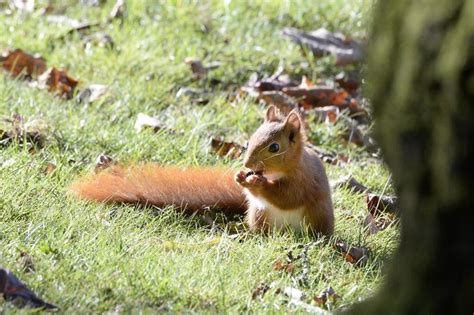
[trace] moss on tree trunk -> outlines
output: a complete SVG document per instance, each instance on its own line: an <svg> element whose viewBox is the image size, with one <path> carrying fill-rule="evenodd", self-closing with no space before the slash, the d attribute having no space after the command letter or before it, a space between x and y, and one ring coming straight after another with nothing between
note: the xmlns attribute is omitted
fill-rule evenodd
<svg viewBox="0 0 474 315"><path fill-rule="evenodd" d="M384 158L392 172L403 214L402 219L401 243L389 268L385 283L378 294L373 299L354 308L353 312L367 314L435 314L447 312L451 314L472 314L474 310L474 58L474 0L431 0L419 1L397 0L379 0L374 10L374 21L369 51L368 72L369 92L373 105L376 124L376 136L382 148Z"/></svg>

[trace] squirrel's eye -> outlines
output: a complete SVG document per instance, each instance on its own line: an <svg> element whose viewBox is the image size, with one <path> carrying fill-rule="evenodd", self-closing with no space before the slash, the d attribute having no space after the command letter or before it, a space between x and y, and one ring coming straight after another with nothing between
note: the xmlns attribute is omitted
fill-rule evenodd
<svg viewBox="0 0 474 315"><path fill-rule="evenodd" d="M275 153L279 151L280 147L278 143L272 143L269 147L269 152Z"/></svg>

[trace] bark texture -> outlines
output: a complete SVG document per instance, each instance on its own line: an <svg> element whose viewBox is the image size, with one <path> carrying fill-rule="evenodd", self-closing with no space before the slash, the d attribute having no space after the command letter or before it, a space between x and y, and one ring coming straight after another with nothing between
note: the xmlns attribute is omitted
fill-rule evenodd
<svg viewBox="0 0 474 315"><path fill-rule="evenodd" d="M375 297L355 307L351 312L365 314L474 314L474 88L474 1L470 0L379 0L374 8L372 33L369 50L368 71L369 92L373 105L376 124L376 137L382 148L384 158L392 172L402 211L401 243L388 270L384 285Z"/></svg>

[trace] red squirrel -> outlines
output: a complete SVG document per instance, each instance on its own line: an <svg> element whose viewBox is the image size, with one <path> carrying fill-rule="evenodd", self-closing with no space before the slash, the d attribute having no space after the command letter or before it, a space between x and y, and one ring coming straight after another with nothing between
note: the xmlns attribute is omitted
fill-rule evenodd
<svg viewBox="0 0 474 315"><path fill-rule="evenodd" d="M208 207L216 208L228 213L246 214L246 221L252 231L268 231L274 228L279 229L290 227L297 231L308 228L313 232L332 235L334 227L334 215L330 188L323 164L315 152L306 146L306 136L301 117L297 111L292 111L284 118L274 106L270 106L266 113L265 121L250 138L244 160L244 167L251 171L240 171L233 175L233 170L214 167L194 167L183 169L172 166L162 166L154 164L126 167L116 166L93 176L77 180L71 187L72 191L82 198L103 202L141 203L161 207L171 205L189 212L199 212Z"/></svg>

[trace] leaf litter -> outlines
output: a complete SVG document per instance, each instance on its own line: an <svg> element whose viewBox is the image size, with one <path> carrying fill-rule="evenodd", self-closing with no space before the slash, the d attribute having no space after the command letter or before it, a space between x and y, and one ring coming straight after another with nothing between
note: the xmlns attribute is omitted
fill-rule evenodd
<svg viewBox="0 0 474 315"><path fill-rule="evenodd" d="M18 48L14 50L6 50L0 58L1 67L14 78L20 78L28 81L28 86L47 90L69 100L73 98L76 93L76 89L79 83L79 81L70 76L65 69L60 69L53 67L47 69L46 60L38 55L31 55ZM78 100L87 103L95 101L105 94L107 87L102 85L94 84L87 87L79 93Z"/></svg>
<svg viewBox="0 0 474 315"><path fill-rule="evenodd" d="M18 279L11 271L0 266L0 293L6 301L11 301L15 306L20 307L40 308L47 309L59 309L56 305L46 302L37 296L34 292L27 288L25 284Z"/></svg>
<svg viewBox="0 0 474 315"><path fill-rule="evenodd" d="M306 32L293 28L285 28L282 32L283 36L287 37L298 44L309 49L315 57L321 57L329 54L335 57L337 65L356 64L362 62L365 57L365 45L361 42L355 40L340 33L333 33L324 28L321 28L311 32Z"/></svg>

